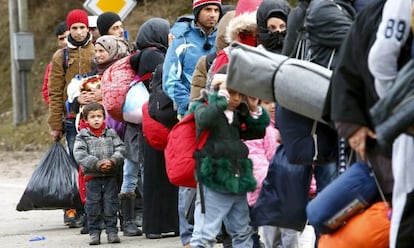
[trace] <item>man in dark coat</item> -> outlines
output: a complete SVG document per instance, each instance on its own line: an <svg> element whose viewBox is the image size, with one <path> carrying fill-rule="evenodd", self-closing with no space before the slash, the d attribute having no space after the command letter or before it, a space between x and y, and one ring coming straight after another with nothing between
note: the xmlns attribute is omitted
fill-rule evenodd
<svg viewBox="0 0 414 248"><path fill-rule="evenodd" d="M331 118L334 121L339 134L347 139L351 147L359 156L363 161L367 157L373 166L382 188L386 194L391 194L392 190L393 182L390 159L389 156L384 156L374 149L373 142L375 136L369 113L369 109L378 99L375 89L374 80L369 71L367 62L369 50L376 38L376 31L381 20L382 10L385 0L381 0L373 3L368 6L360 12L356 20L343 44L339 57L337 66L333 73L331 80L332 91L331 100L332 105L330 110Z"/></svg>

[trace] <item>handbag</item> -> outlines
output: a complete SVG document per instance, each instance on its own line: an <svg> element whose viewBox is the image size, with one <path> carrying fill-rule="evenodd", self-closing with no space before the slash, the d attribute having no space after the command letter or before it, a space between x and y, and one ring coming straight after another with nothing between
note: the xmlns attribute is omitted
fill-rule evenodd
<svg viewBox="0 0 414 248"><path fill-rule="evenodd" d="M168 141L168 137L170 130L165 126L161 123L155 120L150 116L148 108L148 102L145 102L142 108L142 120L143 118L142 125L142 129L144 137L147 141L151 147L157 150L163 150L166 148Z"/></svg>
<svg viewBox="0 0 414 248"><path fill-rule="evenodd" d="M308 202L311 171L311 166L298 165L289 163L282 143L277 150L269 165L268 173L263 183L263 185L256 203L253 207L251 213L251 219L254 226L259 226L268 225L275 226L303 231L307 221L306 213L305 209Z"/></svg>
<svg viewBox="0 0 414 248"><path fill-rule="evenodd" d="M350 166L350 168L340 175L320 192L314 199L310 201L306 208L307 215L309 222L315 229L319 233L331 233L342 226L345 225L349 218L365 209L368 206L375 202L378 198L379 194L371 169L366 163L358 162Z"/></svg>

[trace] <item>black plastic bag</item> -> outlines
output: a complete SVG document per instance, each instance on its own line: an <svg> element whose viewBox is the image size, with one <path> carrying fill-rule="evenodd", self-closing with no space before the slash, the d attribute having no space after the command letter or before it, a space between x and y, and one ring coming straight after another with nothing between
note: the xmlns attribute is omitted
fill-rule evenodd
<svg viewBox="0 0 414 248"><path fill-rule="evenodd" d="M46 210L70 208L81 208L82 204L80 199L78 187L78 173L76 164L66 151L60 142L55 142L45 154L33 173L25 190L16 208L18 211L39 210Z"/></svg>

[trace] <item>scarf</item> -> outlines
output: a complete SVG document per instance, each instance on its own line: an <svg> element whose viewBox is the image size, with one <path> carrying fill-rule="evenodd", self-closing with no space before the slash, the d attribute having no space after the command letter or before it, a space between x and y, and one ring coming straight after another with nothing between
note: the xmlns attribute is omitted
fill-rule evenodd
<svg viewBox="0 0 414 248"><path fill-rule="evenodd" d="M83 41L79 42L77 41L69 34L67 38L68 43L69 43L74 46L77 47L82 47L86 45L91 39L91 34L88 32L87 36Z"/></svg>
<svg viewBox="0 0 414 248"><path fill-rule="evenodd" d="M89 123L86 123L86 127L97 137L100 137L102 134L106 126L105 122L103 122L101 126L97 129L94 128L89 125Z"/></svg>

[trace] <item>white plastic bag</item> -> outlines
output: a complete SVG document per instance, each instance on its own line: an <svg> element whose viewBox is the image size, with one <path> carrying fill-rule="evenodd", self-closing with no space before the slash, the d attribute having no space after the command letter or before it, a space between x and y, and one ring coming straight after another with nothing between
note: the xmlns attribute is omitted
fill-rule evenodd
<svg viewBox="0 0 414 248"><path fill-rule="evenodd" d="M143 82L133 82L132 85L128 91L124 102L123 109L123 119L128 122L136 124L142 124L142 107L145 102L149 100L149 93L146 87Z"/></svg>

